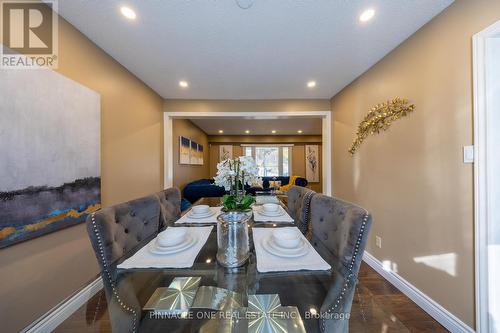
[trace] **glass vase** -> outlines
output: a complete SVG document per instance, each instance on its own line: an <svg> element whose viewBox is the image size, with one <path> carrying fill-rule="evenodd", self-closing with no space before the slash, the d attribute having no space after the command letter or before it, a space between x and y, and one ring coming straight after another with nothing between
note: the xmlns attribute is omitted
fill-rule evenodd
<svg viewBox="0 0 500 333"><path fill-rule="evenodd" d="M249 255L249 240L248 223L251 217L251 212L233 211L229 211L223 213L217 217L217 242L218 246L217 257L218 262L223 266L228 267L239 267L247 262Z"/></svg>

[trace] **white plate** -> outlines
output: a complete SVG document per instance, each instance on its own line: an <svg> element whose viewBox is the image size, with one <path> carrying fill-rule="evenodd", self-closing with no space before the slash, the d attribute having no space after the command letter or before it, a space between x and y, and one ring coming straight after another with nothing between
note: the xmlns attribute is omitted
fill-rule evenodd
<svg viewBox="0 0 500 333"><path fill-rule="evenodd" d="M159 244L158 243L158 238L155 239L154 246L157 249L163 251L174 251L185 246L189 243L193 241L193 236L189 234L188 233L182 243L177 244L172 246L163 246Z"/></svg>
<svg viewBox="0 0 500 333"><path fill-rule="evenodd" d="M277 212L273 213L264 211L263 207L262 209L261 207L259 211L258 211L260 214L268 217L277 217L281 216L285 214L284 210L280 207L279 206L279 210Z"/></svg>
<svg viewBox="0 0 500 333"><path fill-rule="evenodd" d="M214 211L210 210L210 211L204 214L196 214L192 211L191 210L188 214L188 218L198 219L207 218L212 216L216 213Z"/></svg>
<svg viewBox="0 0 500 333"><path fill-rule="evenodd" d="M295 254L299 254L305 252L308 248L308 242L301 238L297 247L293 248L286 248L281 246L274 241L272 236L271 235L268 239L267 244L270 248L276 252L295 255Z"/></svg>
<svg viewBox="0 0 500 333"><path fill-rule="evenodd" d="M302 238L299 247L292 249L287 249L279 247L271 240L271 237L262 240L261 244L264 249L271 254L276 256L290 258L300 257L306 255L309 251L309 247Z"/></svg>
<svg viewBox="0 0 500 333"><path fill-rule="evenodd" d="M181 244L171 247L160 247L156 244L156 240L155 242L151 242L149 247L149 251L154 254L167 255L177 253L185 250L196 244L197 240L198 240L196 236L189 236L190 238L185 242Z"/></svg>

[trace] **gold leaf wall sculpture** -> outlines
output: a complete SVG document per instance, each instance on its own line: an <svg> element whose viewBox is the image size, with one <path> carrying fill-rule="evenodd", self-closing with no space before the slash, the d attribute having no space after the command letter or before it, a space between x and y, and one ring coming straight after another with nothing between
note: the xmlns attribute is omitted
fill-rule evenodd
<svg viewBox="0 0 500 333"><path fill-rule="evenodd" d="M414 104L408 104L408 100L397 97L380 104L378 104L369 111L359 125L355 138L349 151L352 154L354 154L366 137L371 134L377 134L382 130L387 130L393 121L405 116L409 113L413 111L415 107Z"/></svg>

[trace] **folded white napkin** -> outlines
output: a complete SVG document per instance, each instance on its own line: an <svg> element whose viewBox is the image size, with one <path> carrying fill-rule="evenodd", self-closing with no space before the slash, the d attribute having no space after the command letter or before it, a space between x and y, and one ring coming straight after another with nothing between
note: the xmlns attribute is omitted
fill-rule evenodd
<svg viewBox="0 0 500 333"><path fill-rule="evenodd" d="M260 228L252 228L253 238L255 248L257 263L257 270L260 272L296 271L303 270L328 270L332 268L316 251L306 238L302 235L308 247L310 247L308 253L300 257L290 258L278 257L266 251L262 246L262 241L263 241L272 235L274 228ZM295 229L300 235L300 231L295 227L285 227L288 229Z"/></svg>
<svg viewBox="0 0 500 333"><path fill-rule="evenodd" d="M144 246L131 257L127 259L116 267L121 269L144 268L184 268L193 266L195 260L199 252L206 242L209 236L213 226L207 226L205 227L178 227L185 229L190 234L197 237L198 242L186 250L168 255L153 254L149 249L150 244L156 242L156 238Z"/></svg>
<svg viewBox="0 0 500 333"><path fill-rule="evenodd" d="M285 211L283 207L279 206L279 209L285 214L283 214L279 216L269 216L261 214L260 211L262 208L262 206L255 205L253 206L254 220L256 222L274 222L289 223L293 223L294 219Z"/></svg>
<svg viewBox="0 0 500 333"><path fill-rule="evenodd" d="M184 214L180 219L175 222L177 224L184 224L188 223L193 224L199 223L197 224L209 224L213 223L216 224L217 222L217 216L221 214L221 211L222 207L209 207L209 208L214 214L208 217L204 218L193 218L189 217L191 210Z"/></svg>

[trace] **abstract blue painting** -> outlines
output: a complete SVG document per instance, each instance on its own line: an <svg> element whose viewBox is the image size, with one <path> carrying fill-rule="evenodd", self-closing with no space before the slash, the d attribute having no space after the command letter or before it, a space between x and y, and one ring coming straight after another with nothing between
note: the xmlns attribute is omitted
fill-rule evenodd
<svg viewBox="0 0 500 333"><path fill-rule="evenodd" d="M0 248L4 247L83 222L88 214L101 208L100 173L100 98L97 93L51 70L25 70L23 71L0 71Z"/></svg>

